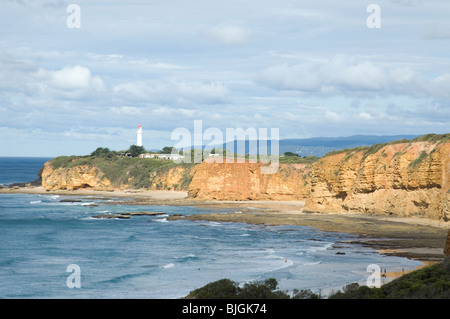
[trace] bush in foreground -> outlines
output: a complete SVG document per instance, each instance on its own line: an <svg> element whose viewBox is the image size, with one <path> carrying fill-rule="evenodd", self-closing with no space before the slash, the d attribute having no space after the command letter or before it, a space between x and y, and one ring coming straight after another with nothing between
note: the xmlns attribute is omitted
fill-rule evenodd
<svg viewBox="0 0 450 319"><path fill-rule="evenodd" d="M291 298L287 293L278 289L278 283L276 279L272 278L262 281L257 281L253 283L246 283L243 287L239 287L238 283L232 281L228 279L222 279L208 284L191 292L184 298L191 299L287 299ZM316 299L320 297L309 290L294 290L293 299Z"/></svg>
<svg viewBox="0 0 450 319"><path fill-rule="evenodd" d="M343 288L343 291L339 291L328 297L331 299L450 299L450 258L446 258L442 263L435 264L412 272L394 280L378 288L370 288L366 286L360 286L354 283L350 284Z"/></svg>
<svg viewBox="0 0 450 319"><path fill-rule="evenodd" d="M447 257L442 263L438 263L406 274L378 288L371 288L354 283L346 285L343 289L328 296L329 299L450 299L450 257ZM222 279L208 284L201 288L192 291L186 298L201 299L318 299L323 297L314 293L310 290L300 290L294 289L292 297L285 291L278 290L278 282L273 278L265 280L252 283L248 283L241 287L237 283L227 279Z"/></svg>

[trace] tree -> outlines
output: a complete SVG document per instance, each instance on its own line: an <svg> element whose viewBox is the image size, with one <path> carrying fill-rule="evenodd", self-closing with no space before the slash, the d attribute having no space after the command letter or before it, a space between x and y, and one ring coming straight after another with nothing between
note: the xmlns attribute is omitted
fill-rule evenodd
<svg viewBox="0 0 450 319"><path fill-rule="evenodd" d="M116 151L112 151L108 148L105 148L99 147L89 155L99 157L104 157L111 158L117 155L117 153Z"/></svg>
<svg viewBox="0 0 450 319"><path fill-rule="evenodd" d="M298 155L292 152L286 152L285 151L284 156L298 156Z"/></svg>
<svg viewBox="0 0 450 319"><path fill-rule="evenodd" d="M99 156L104 155L110 152L109 148L106 148L98 147L96 150L91 153L91 156Z"/></svg>
<svg viewBox="0 0 450 319"><path fill-rule="evenodd" d="M171 154L173 150L174 153L176 153L179 151L177 149L173 147L165 146L161 151L160 153L165 154Z"/></svg>
<svg viewBox="0 0 450 319"><path fill-rule="evenodd" d="M137 157L141 154L145 152L145 150L143 146L131 145L128 150L127 153L131 153L129 154L133 157Z"/></svg>

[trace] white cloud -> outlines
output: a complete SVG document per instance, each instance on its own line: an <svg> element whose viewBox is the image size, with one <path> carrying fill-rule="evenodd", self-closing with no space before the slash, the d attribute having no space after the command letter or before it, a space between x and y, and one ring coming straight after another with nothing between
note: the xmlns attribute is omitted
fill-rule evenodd
<svg viewBox="0 0 450 319"><path fill-rule="evenodd" d="M336 55L327 60L304 60L300 63L294 64L284 64L265 68L257 77L256 82L278 90L295 90L307 93L334 95L351 95L370 94L420 96L427 96L437 98L445 98L450 97L450 75L446 73L434 78L428 78L410 66L399 66L395 63L388 65L350 56Z"/></svg>
<svg viewBox="0 0 450 319"><path fill-rule="evenodd" d="M59 70L54 71L41 68L35 73L33 75L34 80L32 84L39 88L42 94L52 94L65 96L69 98L79 98L91 92L104 90L104 83L100 76L93 76L88 68L77 65L72 67L65 67Z"/></svg>
<svg viewBox="0 0 450 319"><path fill-rule="evenodd" d="M231 45L241 45L246 44L249 40L250 32L247 30L241 27L229 25L220 25L222 26L217 26L208 31L207 34L209 37L224 44Z"/></svg>
<svg viewBox="0 0 450 319"><path fill-rule="evenodd" d="M154 81L144 82L140 81L124 83L114 86L113 91L117 98L134 101L145 101L149 103L178 104L190 103L195 105L200 104L220 104L227 103L229 91L226 85L216 82L189 81L175 80L168 80L164 81Z"/></svg>

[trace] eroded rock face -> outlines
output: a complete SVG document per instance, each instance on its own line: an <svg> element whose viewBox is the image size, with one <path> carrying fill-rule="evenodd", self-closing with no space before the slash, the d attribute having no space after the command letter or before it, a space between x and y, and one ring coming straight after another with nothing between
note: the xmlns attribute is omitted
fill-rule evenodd
<svg viewBox="0 0 450 319"><path fill-rule="evenodd" d="M98 168L87 165L82 165L69 168L63 168L53 169L48 161L44 166L41 174L42 182L42 186L48 190L73 190L89 188L100 190L108 190L113 189L110 181L104 177L104 175Z"/></svg>
<svg viewBox="0 0 450 319"><path fill-rule="evenodd" d="M53 168L50 160L44 166L40 174L42 181L42 186L48 190L66 190L89 189L99 190L130 189L132 182L131 178L127 178L127 173L123 171L124 177L119 179L123 182L112 183L105 175L101 169L92 165L79 165L71 167ZM186 189L189 183L193 168L189 166L177 166L168 169L153 172L148 175L149 185L153 185L148 188L154 190L159 189L165 190Z"/></svg>
<svg viewBox="0 0 450 319"><path fill-rule="evenodd" d="M279 171L274 174L261 174L260 170L261 164L249 163L203 163L198 165L188 192L191 197L201 199L236 200L306 200L306 210L322 212L352 212L401 216L418 216L446 220L450 218L450 142L441 143L437 142L417 141L382 145L369 149L354 149L333 154L324 157L310 167L298 164L290 164L280 165Z"/></svg>
<svg viewBox="0 0 450 319"><path fill-rule="evenodd" d="M304 164L297 164L281 165L276 173L272 174L262 174L261 168L263 165L259 163L218 163L205 161L197 166L195 173L189 187L189 196L198 199L233 200L297 200L304 199L309 192L308 189L307 175L310 169Z"/></svg>
<svg viewBox="0 0 450 319"><path fill-rule="evenodd" d="M262 164L245 162L246 163L212 163L204 162L198 165L189 188L189 195L194 198L201 199L232 200L300 200L306 198L309 192L309 184L307 180L307 175L310 170L306 165L302 164L280 165L279 170L273 174L262 174L261 171Z"/></svg>
<svg viewBox="0 0 450 319"><path fill-rule="evenodd" d="M444 143L416 142L412 143L399 143L385 146L369 154L362 151L354 151L344 152L324 157L312 166L311 179L312 188L307 200L307 209L321 211L331 211L362 212L403 216L422 216L437 219L450 219L450 195L449 191L450 165L450 142Z"/></svg>
<svg viewBox="0 0 450 319"><path fill-rule="evenodd" d="M415 141L380 145L364 149L359 148L328 155L311 165L301 164L280 164L278 171L272 174L261 174L262 163L217 163L213 161L206 161L193 167L176 166L166 170L155 171L149 175L152 185L151 189L186 189L188 184L189 197L198 199L233 200L306 200L305 210L321 212L352 212L401 216L419 216L443 220L450 220L450 141L444 142ZM113 186L100 169L89 165L81 165L68 168L53 169L47 162L41 174L43 186L47 189L73 189L88 188L107 190L116 188L125 189L129 187L128 182Z"/></svg>

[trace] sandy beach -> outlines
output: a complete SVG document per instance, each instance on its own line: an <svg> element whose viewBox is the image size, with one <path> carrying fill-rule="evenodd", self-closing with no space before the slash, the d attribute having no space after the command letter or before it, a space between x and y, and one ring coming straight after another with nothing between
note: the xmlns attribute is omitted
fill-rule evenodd
<svg viewBox="0 0 450 319"><path fill-rule="evenodd" d="M230 212L226 213L213 213L185 216L171 216L169 220L184 218L195 221L200 220L247 223L265 225L294 225L314 227L323 231L348 233L357 235L352 242L372 247L382 254L404 257L420 261L426 265L443 260L444 256L443 252L450 223L422 218L412 218L380 216L374 216L359 214L335 214L303 212L304 202L298 201L201 201L190 199L186 191L160 191L126 190L102 191L84 189L72 191L63 190L53 191L48 191L41 187L22 187L13 189L4 188L0 189L0 193L54 194L76 196L96 196L121 199L116 204L121 205L175 205L229 208ZM407 272L390 272L387 276L391 278L399 276Z"/></svg>

